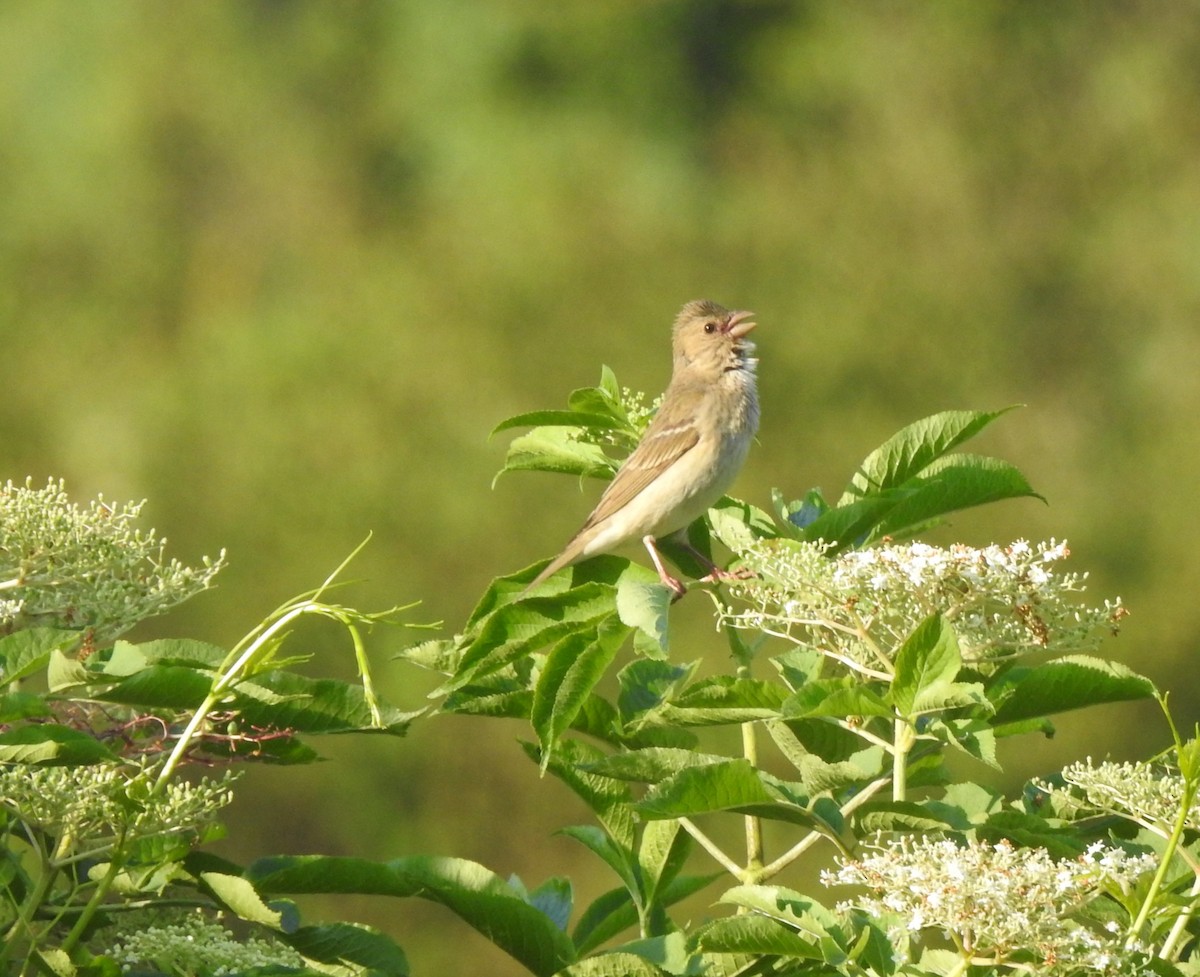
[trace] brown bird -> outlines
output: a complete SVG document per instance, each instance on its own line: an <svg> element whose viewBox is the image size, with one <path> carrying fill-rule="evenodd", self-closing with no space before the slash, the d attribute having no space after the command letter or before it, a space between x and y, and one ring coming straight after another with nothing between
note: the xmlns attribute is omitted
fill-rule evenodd
<svg viewBox="0 0 1200 977"><path fill-rule="evenodd" d="M729 311L714 302L702 300L686 303L673 326L673 373L657 412L639 444L620 467L588 519L563 550L526 588L526 593L560 569L638 538L644 543L663 583L681 597L687 588L666 571L655 540L684 531L725 493L743 464L760 419L755 374L754 344L745 338L755 325L747 311ZM732 575L712 565L706 580L727 578Z"/></svg>

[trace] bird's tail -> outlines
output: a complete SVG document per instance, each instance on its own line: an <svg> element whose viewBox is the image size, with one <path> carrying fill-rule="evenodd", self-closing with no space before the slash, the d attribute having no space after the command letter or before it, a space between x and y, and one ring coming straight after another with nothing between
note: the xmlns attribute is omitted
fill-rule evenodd
<svg viewBox="0 0 1200 977"><path fill-rule="evenodd" d="M550 561L546 566L524 589L519 596L522 598L526 596L559 570L573 563L579 557L569 549Z"/></svg>

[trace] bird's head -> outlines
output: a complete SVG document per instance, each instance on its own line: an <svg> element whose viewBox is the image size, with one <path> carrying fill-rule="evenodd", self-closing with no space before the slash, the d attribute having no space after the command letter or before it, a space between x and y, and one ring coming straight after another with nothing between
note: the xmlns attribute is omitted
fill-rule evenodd
<svg viewBox="0 0 1200 977"><path fill-rule="evenodd" d="M730 311L712 301L696 300L686 304L676 318L673 331L673 349L675 368L686 367L711 371L716 379L724 372L734 370L747 370L752 372L757 362L753 357L754 344L745 338L756 325L749 311Z"/></svg>

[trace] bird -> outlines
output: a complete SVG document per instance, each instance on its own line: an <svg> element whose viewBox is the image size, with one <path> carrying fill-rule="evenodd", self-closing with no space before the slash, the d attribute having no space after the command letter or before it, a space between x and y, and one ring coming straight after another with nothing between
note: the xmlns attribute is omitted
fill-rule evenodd
<svg viewBox="0 0 1200 977"><path fill-rule="evenodd" d="M673 369L656 414L633 452L625 459L579 531L522 592L523 597L560 569L640 538L662 581L678 599L687 591L683 583L667 571L655 542L671 535L683 536L686 528L721 498L740 471L759 424L755 346L746 337L756 325L748 311L731 311L708 299L687 302L675 319L672 332ZM714 565L680 539L711 570L704 582L738 577Z"/></svg>

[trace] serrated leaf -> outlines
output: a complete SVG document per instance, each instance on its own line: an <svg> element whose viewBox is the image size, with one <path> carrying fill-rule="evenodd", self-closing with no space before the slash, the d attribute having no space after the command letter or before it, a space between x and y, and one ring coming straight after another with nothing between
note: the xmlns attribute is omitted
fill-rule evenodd
<svg viewBox="0 0 1200 977"><path fill-rule="evenodd" d="M51 713L44 696L34 693L16 691L8 693L0 694L0 724L8 724L24 719L48 717Z"/></svg>
<svg viewBox="0 0 1200 977"><path fill-rule="evenodd" d="M214 674L179 665L154 665L130 674L107 690L96 694L96 698L104 701L150 708L194 709L202 703L212 688Z"/></svg>
<svg viewBox="0 0 1200 977"><path fill-rule="evenodd" d="M619 844L601 829L592 825L564 827L557 832L571 838L580 843L603 861L618 876L636 904L640 905L642 893L636 870L636 861L632 847L626 848Z"/></svg>
<svg viewBox="0 0 1200 977"><path fill-rule="evenodd" d="M489 438L503 431L518 427L561 427L609 429L625 427L624 423L609 413L591 412L580 410L556 410L550 409L524 413L505 419L495 426L489 434Z"/></svg>
<svg viewBox="0 0 1200 977"><path fill-rule="evenodd" d="M912 719L925 707L920 698L938 694L934 687L942 688L954 680L962 666L961 654L953 628L940 614L936 613L926 618L908 637L897 653L895 661L895 673L888 696L901 716Z"/></svg>
<svg viewBox="0 0 1200 977"><path fill-rule="evenodd" d="M741 500L726 496L716 503L707 513L707 520L713 536L734 553L742 552L756 541L763 538L775 538L778 534L775 525L767 512Z"/></svg>
<svg viewBox="0 0 1200 977"><path fill-rule="evenodd" d="M589 771L587 767L600 761L606 755L596 748L574 739L563 740L547 769L571 789L588 807L616 843L631 851L636 843L636 833L630 790L626 784ZM522 744L530 758L540 763L539 751L530 744Z"/></svg>
<svg viewBox="0 0 1200 977"><path fill-rule="evenodd" d="M894 710L873 689L847 678L817 680L799 686L798 690L782 704L782 717L788 719L810 718L827 716L839 718L872 716L890 718L894 716Z"/></svg>
<svg viewBox="0 0 1200 977"><path fill-rule="evenodd" d="M633 782L654 783L689 767L726 762L728 758L720 755L699 753L693 750L662 747L651 747L610 754L594 764L589 765L588 769L604 776Z"/></svg>
<svg viewBox="0 0 1200 977"><path fill-rule="evenodd" d="M406 857L385 863L345 857L298 856L261 859L247 868L246 877L263 893L293 894L310 893L357 894L422 898L445 906L535 974L549 976L569 964L576 955L569 939L546 914L528 902L508 883L479 864L462 859L428 856Z"/></svg>
<svg viewBox="0 0 1200 977"><path fill-rule="evenodd" d="M48 667L52 652L62 652L79 644L82 639L81 632L50 628L28 628L0 637L0 682L10 684L19 681Z"/></svg>
<svg viewBox="0 0 1200 977"><path fill-rule="evenodd" d="M701 927L694 936L695 942L700 949L712 952L754 954L819 960L824 958L818 942L778 920L759 915L742 915L715 920Z"/></svg>
<svg viewBox="0 0 1200 977"><path fill-rule="evenodd" d="M476 633L465 639L457 675L442 688L442 693L452 691L500 670L516 659L541 647L550 645L577 631L593 633L597 625L613 612L613 587L598 583L588 583L552 596L527 598L500 606L483 619Z"/></svg>
<svg viewBox="0 0 1200 977"><path fill-rule="evenodd" d="M506 473L516 471L540 471L606 479L610 479L618 466L598 445L578 440L578 428L549 426L535 428L511 442L502 467L495 477L493 483Z"/></svg>
<svg viewBox="0 0 1200 977"><path fill-rule="evenodd" d="M831 930L837 927L838 921L833 912L815 900L797 891L783 887L768 885L739 885L729 889L721 895L718 902L740 907L781 922L798 932L819 941L828 938Z"/></svg>
<svg viewBox="0 0 1200 977"><path fill-rule="evenodd" d="M404 952L390 937L362 924L332 923L298 928L291 932L281 933L278 937L306 958L320 963L364 968L368 972L385 977L408 977L410 969Z"/></svg>
<svg viewBox="0 0 1200 977"><path fill-rule="evenodd" d="M918 476L905 485L905 494L870 533L871 540L887 536L898 537L909 535L917 528L931 524L950 513L1002 500L1026 497L1040 498L1017 467L998 459L968 454L960 454L939 459L932 463Z"/></svg>
<svg viewBox="0 0 1200 977"><path fill-rule="evenodd" d="M245 721L255 726L288 729L301 733L381 732L393 735L405 735L408 725L425 711L402 711L385 704L379 706L381 724L376 722L361 686L333 679L314 679L288 671L273 671L256 675L252 686L235 686L232 697L234 707ZM257 694L254 685L268 690L274 694L269 698Z"/></svg>
<svg viewBox="0 0 1200 977"><path fill-rule="evenodd" d="M546 768L558 739L572 725L592 691L604 676L630 631L612 614L600 621L594 631L577 631L566 636L551 649L542 668L534 693L530 720L538 736L542 751L542 770Z"/></svg>
<svg viewBox="0 0 1200 977"><path fill-rule="evenodd" d="M868 455L862 462L838 503L839 507L864 497L902 485L946 453L977 434L993 421L1014 408L1010 407L997 411L946 411L923 418L904 427Z"/></svg>
<svg viewBox="0 0 1200 977"><path fill-rule="evenodd" d="M698 666L698 662L676 664L654 659L638 659L619 671L618 678L621 690L618 699L618 709L622 723L627 728L636 728L645 723L691 679Z"/></svg>
<svg viewBox="0 0 1200 977"><path fill-rule="evenodd" d="M651 657L665 658L668 648L668 612L673 595L669 588L659 582L651 572L636 564L630 564L629 570L621 576L616 589L616 609L621 621L647 638L649 643L640 643L639 650L651 650Z"/></svg>
<svg viewBox="0 0 1200 977"><path fill-rule="evenodd" d="M116 760L117 756L92 736L68 727L50 723L41 723L34 725L17 727L0 733L0 763L15 763L49 765L84 765Z"/></svg>
<svg viewBox="0 0 1200 977"><path fill-rule="evenodd" d="M548 916L560 930L566 932L573 906L573 889L569 879L562 877L555 877L547 880L529 894L529 902Z"/></svg>
<svg viewBox="0 0 1200 977"><path fill-rule="evenodd" d="M565 969L558 977L666 977L667 972L635 954L617 950L593 955Z"/></svg>
<svg viewBox="0 0 1200 977"><path fill-rule="evenodd" d="M655 903L659 889L674 879L685 864L691 848L691 836L684 831L677 820L648 821L643 827L637 854L645 904L649 906Z"/></svg>
<svg viewBox="0 0 1200 977"><path fill-rule="evenodd" d="M860 834L879 832L920 832L956 829L961 822L953 810L945 806L932 806L923 802L883 800L866 802L850 815Z"/></svg>
<svg viewBox="0 0 1200 977"><path fill-rule="evenodd" d="M244 920L266 926L275 930L281 929L282 916L279 912L268 907L250 881L243 877L215 872L204 872L200 874L200 880L223 906Z"/></svg>
<svg viewBox="0 0 1200 977"><path fill-rule="evenodd" d="M1028 668L1013 668L992 691L993 702L997 702L994 724L1005 724L1098 704L1154 697L1156 690L1153 682L1119 663L1084 655L1075 655L1061 658Z"/></svg>

